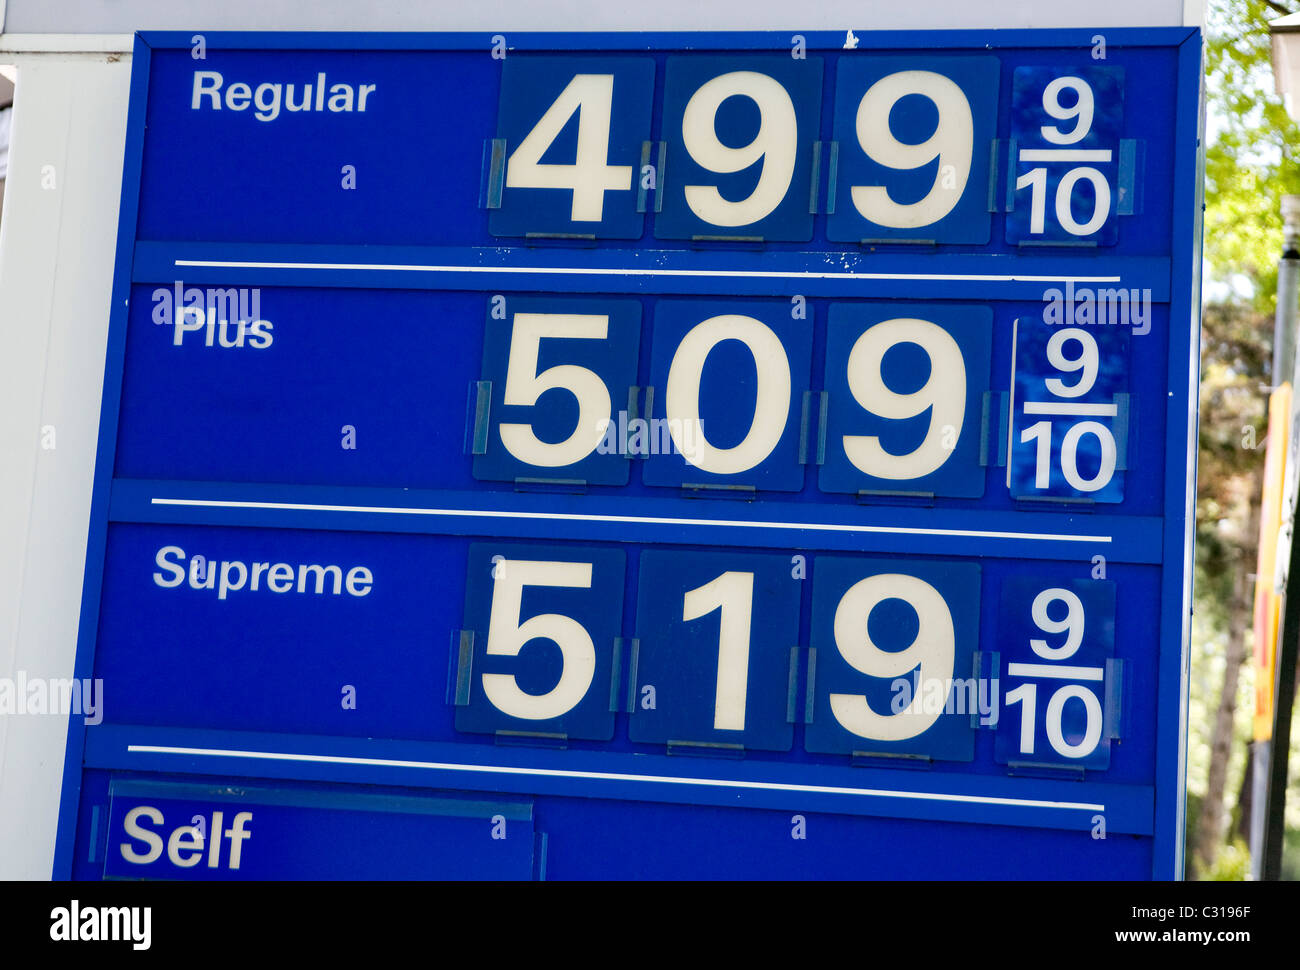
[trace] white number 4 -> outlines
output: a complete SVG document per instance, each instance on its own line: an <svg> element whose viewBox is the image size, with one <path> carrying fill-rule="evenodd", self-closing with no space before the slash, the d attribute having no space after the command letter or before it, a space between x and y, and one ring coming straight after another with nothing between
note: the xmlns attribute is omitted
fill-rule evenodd
<svg viewBox="0 0 1300 970"><path fill-rule="evenodd" d="M505 184L509 188L534 188L567 189L572 191L571 220L575 222L602 222L605 191L630 190L632 182L632 167L607 164L612 113L614 78L613 74L576 74L508 159ZM579 114L576 154L573 164L542 163L541 159L567 124L576 110Z"/></svg>

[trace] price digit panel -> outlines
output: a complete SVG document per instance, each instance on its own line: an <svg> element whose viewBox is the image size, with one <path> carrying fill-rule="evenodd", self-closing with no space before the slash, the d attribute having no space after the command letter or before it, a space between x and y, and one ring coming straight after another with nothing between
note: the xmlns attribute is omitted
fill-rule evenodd
<svg viewBox="0 0 1300 970"><path fill-rule="evenodd" d="M577 74L570 58L508 58L501 71L501 96L492 161L505 160L499 202L489 219L492 235L508 237L535 234L637 239L642 234L644 209L636 206L641 145L649 139L655 64L647 59L617 58L586 58Z"/></svg>
<svg viewBox="0 0 1300 970"><path fill-rule="evenodd" d="M336 871L436 879L510 843L483 872L570 877L1175 878L1180 868L1181 724L1194 405L1199 32L1157 28L1121 31L418 35L211 35L203 62L179 34L140 35L78 667L108 693L101 715L69 730L76 779L61 803L59 873L81 877L230 878L237 864L270 878L308 870L263 848L258 833L366 826L368 856ZM214 821L238 811L207 872L181 814ZM453 839L447 858L396 847ZM177 858L150 849L174 836Z"/></svg>
<svg viewBox="0 0 1300 970"><path fill-rule="evenodd" d="M1007 242L1026 244L1051 242L1113 245L1117 236L1116 215L1133 212L1133 196L1139 189L1133 184L1136 142L1122 141L1125 87L1122 68L1084 67L1068 71L1045 67L1019 67L1013 79L1011 150L1013 160L1014 196L1007 228Z"/></svg>
<svg viewBox="0 0 1300 970"><path fill-rule="evenodd" d="M833 149L837 166L835 210L828 220L828 237L839 242L883 241L987 244L990 234L989 186L997 117L1000 66L996 58L975 55L961 58L934 57L841 59L837 74Z"/></svg>

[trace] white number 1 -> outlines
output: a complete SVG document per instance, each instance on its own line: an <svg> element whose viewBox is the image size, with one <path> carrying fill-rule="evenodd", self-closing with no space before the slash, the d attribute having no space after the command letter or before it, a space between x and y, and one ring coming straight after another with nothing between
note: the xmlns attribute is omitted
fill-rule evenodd
<svg viewBox="0 0 1300 970"><path fill-rule="evenodd" d="M754 576L752 572L727 571L706 584L685 593L683 605L683 621L696 620L720 609L718 661L713 729L743 731L745 727L747 682L752 614Z"/></svg>

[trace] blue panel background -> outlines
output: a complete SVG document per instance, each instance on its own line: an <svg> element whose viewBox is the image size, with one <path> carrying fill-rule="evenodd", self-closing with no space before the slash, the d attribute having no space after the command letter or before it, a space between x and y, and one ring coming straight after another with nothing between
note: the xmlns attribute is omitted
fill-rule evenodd
<svg viewBox="0 0 1300 970"><path fill-rule="evenodd" d="M538 827L549 835L548 878L675 879L701 872L724 872L737 879L938 880L1145 878L1152 865L1150 845L1146 839L1122 835L1094 841L1087 832L1054 832L885 818L859 819L827 814L803 813L807 840L792 839L794 813L788 812L645 804L617 805L596 801L581 815L558 800L540 800L537 807Z"/></svg>
<svg viewBox="0 0 1300 970"><path fill-rule="evenodd" d="M451 710L442 703L451 630L458 626L464 592L464 566L453 571L434 545L415 537L387 536L381 543L358 535L125 526L115 527L105 570L104 604L95 672L106 684L105 719L121 723L190 724L277 728L328 734L429 736L438 724L449 730ZM219 601L216 591L158 587L152 580L158 548L178 544L188 555L203 554L215 567L221 560L366 565L375 578L370 593L364 597L245 591ZM342 706L344 685L355 687L356 708ZM467 544L457 543L462 564Z"/></svg>
<svg viewBox="0 0 1300 970"><path fill-rule="evenodd" d="M531 807L525 803L440 798L396 797L370 793L324 794L305 791L136 782L113 785L103 868L105 878L130 879L211 880L444 879L467 880L529 879L532 874L534 844ZM138 815L136 825L164 838L161 856L151 863L133 862L124 855L123 845L138 856L150 852L147 842L126 832L123 823L129 811L144 805L162 813L162 823ZM194 817L203 818L202 850L193 866L174 865L169 859L170 833L182 826L195 830ZM241 840L239 867L233 868L230 830L240 812L252 814L241 826L250 836ZM216 842L215 811L223 813L216 868L209 867L211 840ZM177 852L183 862L195 856L193 850ZM184 838L178 845L194 845L196 838Z"/></svg>
<svg viewBox="0 0 1300 970"><path fill-rule="evenodd" d="M272 345L263 349L206 347L199 333L186 333L176 347L172 325L152 323L155 287L133 287L117 459L119 474L127 477L363 484L442 485L450 459L461 466L457 481L469 480L470 459L463 454L467 388L480 372L481 339L455 340L469 322L480 329L487 303L483 294L444 293L435 302L415 292L376 290L349 291L260 289L261 315L274 324ZM345 424L355 428L355 449L343 449Z"/></svg>
<svg viewBox="0 0 1300 970"><path fill-rule="evenodd" d="M501 67L484 52L446 54L438 57L413 52L337 51L328 55L306 50L279 51L270 59L258 51L222 50L210 40L206 60L193 61L188 50L155 52L150 61L149 136L145 141L139 227L140 238L322 242L372 239L380 226L384 237L421 245L447 244L462 238L466 203L472 209L479 196L483 140L492 138ZM378 84L365 114L284 113L273 122L258 122L250 111L193 111L190 104L195 70L220 71L227 83L239 80L313 83L320 70L341 81ZM343 189L344 164L355 167L356 189ZM401 133L399 151L385 133ZM483 233L487 219L476 218Z"/></svg>

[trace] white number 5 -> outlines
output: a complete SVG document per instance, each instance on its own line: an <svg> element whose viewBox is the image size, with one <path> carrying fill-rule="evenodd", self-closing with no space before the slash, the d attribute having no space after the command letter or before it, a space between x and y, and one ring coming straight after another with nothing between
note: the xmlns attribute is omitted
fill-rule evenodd
<svg viewBox="0 0 1300 970"><path fill-rule="evenodd" d="M542 720L560 717L578 705L586 694L594 676L596 659L593 641L587 630L574 618L558 614L539 614L519 623L523 590L527 586L590 588L592 583L592 563L547 561L501 560L495 570L486 655L518 656L523 646L532 639L549 639L559 647L562 657L561 674L555 686L545 694L533 695L520 690L514 674L485 673L482 677L483 692L496 708L509 716L529 720Z"/></svg>
<svg viewBox="0 0 1300 970"><path fill-rule="evenodd" d="M563 441L554 443L540 440L530 424L502 422L499 434L505 447L518 460L532 466L551 468L571 465L589 456L603 438L612 407L608 388L595 372L577 365L557 365L537 374L540 341L545 338L606 339L609 317L601 315L519 313L514 316L503 398L505 406L533 406L547 389L563 388L577 399L579 415L572 433Z"/></svg>

